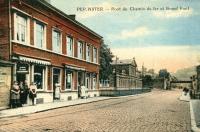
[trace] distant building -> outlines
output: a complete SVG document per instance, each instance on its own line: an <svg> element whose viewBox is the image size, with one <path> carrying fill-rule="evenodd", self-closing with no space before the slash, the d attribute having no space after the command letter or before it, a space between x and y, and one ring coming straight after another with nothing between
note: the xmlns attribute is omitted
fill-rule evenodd
<svg viewBox="0 0 200 132"><path fill-rule="evenodd" d="M142 86L142 72L138 71L137 66L137 64L134 57L133 59L119 60L117 57L116 60L113 61L111 65L112 65L113 73L110 77L109 80L109 88L120 94L133 94L133 91L137 91L134 89L140 88L141 90Z"/></svg>
<svg viewBox="0 0 200 132"><path fill-rule="evenodd" d="M111 78L113 78L114 76L113 82L110 82L111 86L113 86L117 88L141 88L142 86L142 79L140 75L141 72L138 72L137 69L137 64L135 60L135 58L131 59L121 60L116 59L112 64L113 74Z"/></svg>
<svg viewBox="0 0 200 132"><path fill-rule="evenodd" d="M200 65L196 67L197 74L196 77L196 90L199 91L200 91Z"/></svg>

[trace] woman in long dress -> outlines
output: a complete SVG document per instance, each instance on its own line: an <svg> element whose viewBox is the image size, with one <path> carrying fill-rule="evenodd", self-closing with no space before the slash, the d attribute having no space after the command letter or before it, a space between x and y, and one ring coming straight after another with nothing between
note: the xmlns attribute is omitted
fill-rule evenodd
<svg viewBox="0 0 200 132"><path fill-rule="evenodd" d="M20 91L17 81L14 81L14 83L11 90L11 108L15 108L20 106Z"/></svg>
<svg viewBox="0 0 200 132"><path fill-rule="evenodd" d="M60 98L60 85L61 84L57 83L55 85L55 99L59 100Z"/></svg>
<svg viewBox="0 0 200 132"><path fill-rule="evenodd" d="M37 86L32 82L30 86L29 95L29 96L32 101L32 105L35 105L35 99L37 95L36 96L37 90Z"/></svg>

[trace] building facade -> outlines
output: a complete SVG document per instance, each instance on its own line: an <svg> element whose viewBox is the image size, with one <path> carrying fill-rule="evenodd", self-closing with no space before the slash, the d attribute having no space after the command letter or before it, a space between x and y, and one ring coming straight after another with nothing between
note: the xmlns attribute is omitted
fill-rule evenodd
<svg viewBox="0 0 200 132"><path fill-rule="evenodd" d="M122 95L135 94L141 92L142 88L142 78L141 73L137 68L137 64L134 57L133 59L120 60L117 58L115 59L111 65L112 65L113 72L109 79L109 87L107 87L101 88L101 95L114 95L112 96L118 95Z"/></svg>
<svg viewBox="0 0 200 132"><path fill-rule="evenodd" d="M102 39L102 37L87 27L75 20L75 15L67 15L44 0L2 0L0 2L1 9L0 20L0 56L5 60L10 61L14 64L13 68L12 79L19 82L27 80L28 84L34 82L37 86L37 103L51 102L55 100L56 89L59 88L60 94L60 100L70 100L78 98L80 95L80 85L84 85L88 88L90 97L97 96L99 95L99 51Z"/></svg>
<svg viewBox="0 0 200 132"><path fill-rule="evenodd" d="M140 73L137 68L137 64L135 60L135 58L131 59L121 60L116 59L112 64L113 74L110 80L114 80L109 82L111 83L110 85L117 88L141 88L142 86L142 79Z"/></svg>

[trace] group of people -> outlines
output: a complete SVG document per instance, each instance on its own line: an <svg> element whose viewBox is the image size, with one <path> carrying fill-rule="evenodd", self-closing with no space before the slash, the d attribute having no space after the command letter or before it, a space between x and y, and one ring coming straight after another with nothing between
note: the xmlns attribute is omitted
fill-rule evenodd
<svg viewBox="0 0 200 132"><path fill-rule="evenodd" d="M28 84L26 80L24 82L22 81L19 82L19 85L17 81L14 81L11 91L11 102L10 104L11 108L21 107L25 104L27 103L27 98L29 95L29 97L32 101L32 105L36 104L35 103L36 93L37 88L35 84L32 82L29 88Z"/></svg>

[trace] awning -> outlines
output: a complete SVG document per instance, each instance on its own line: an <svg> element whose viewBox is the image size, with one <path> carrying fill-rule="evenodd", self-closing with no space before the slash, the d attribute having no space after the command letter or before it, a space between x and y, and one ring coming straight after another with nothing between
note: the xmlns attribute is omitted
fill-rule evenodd
<svg viewBox="0 0 200 132"><path fill-rule="evenodd" d="M82 71L86 71L86 69L84 68L74 66L66 65L65 64L65 68L68 68L74 70Z"/></svg>
<svg viewBox="0 0 200 132"><path fill-rule="evenodd" d="M20 56L19 55L19 60L23 61L28 62L39 64L44 65L50 65L52 64L48 61L40 60L26 57Z"/></svg>

